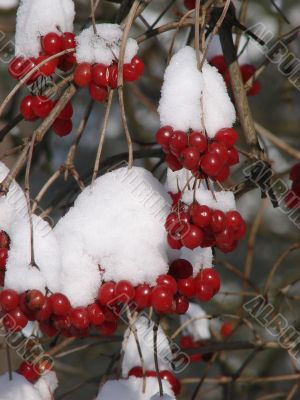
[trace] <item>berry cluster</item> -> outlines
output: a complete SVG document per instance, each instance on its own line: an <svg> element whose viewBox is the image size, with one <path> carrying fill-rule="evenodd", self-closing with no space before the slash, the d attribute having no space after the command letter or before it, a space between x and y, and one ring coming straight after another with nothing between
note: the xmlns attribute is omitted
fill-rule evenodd
<svg viewBox="0 0 300 400"><path fill-rule="evenodd" d="M10 239L6 232L2 231L0 231L0 286L2 287L4 286L4 282L6 267L7 260L8 256L8 252L10 247Z"/></svg>
<svg viewBox="0 0 300 400"><path fill-rule="evenodd" d="M296 163L291 169L289 178L292 182L291 190L287 192L286 196L285 197L285 201L288 208L298 208L300 205L300 163Z"/></svg>
<svg viewBox="0 0 300 400"><path fill-rule="evenodd" d="M165 225L168 235L168 242L171 248L175 249L179 249L184 246L190 249L194 249L198 247L216 247L226 253L233 251L237 246L238 242L244 236L246 229L246 224L239 212L234 210L226 213L220 210L215 210L205 205L195 202L188 206L179 200L173 207L172 211L168 216Z"/></svg>
<svg viewBox="0 0 300 400"><path fill-rule="evenodd" d="M115 89L117 88L118 74L118 64L115 62L109 66L102 64L96 64L92 65L86 62L78 65L75 70L74 77L75 83L80 87L89 87L90 97L97 102L101 102L105 101L108 95L108 88ZM134 56L130 64L124 64L123 69L123 77L125 81L132 82L140 78L144 71L144 63L138 56Z"/></svg>
<svg viewBox="0 0 300 400"><path fill-rule="evenodd" d="M57 102L51 99L46 96L40 95L36 96L32 95L27 95L22 101L20 107L20 111L26 121L34 121L40 118L44 119L48 116L56 104ZM52 126L53 130L57 135L62 137L68 135L72 131L73 125L72 123L73 109L71 102L69 102L57 117Z"/></svg>
<svg viewBox="0 0 300 400"><path fill-rule="evenodd" d="M174 374L168 370L164 370L159 372L159 375L162 380L164 380L168 381L175 395L176 396L180 394L181 390L181 385L180 381L176 378ZM142 367L136 366L131 369L128 374L129 378L131 376L139 378L143 378L143 376L157 378L157 374L156 371L151 370L144 373Z"/></svg>
<svg viewBox="0 0 300 400"><path fill-rule="evenodd" d="M28 79L27 84L32 84L40 77L50 76L53 75L57 68L64 72L71 70L76 61L74 52L71 52L62 56L50 60L46 62L47 59L63 51L68 50L75 49L76 47L75 35L70 32L66 32L60 35L54 32L50 32L41 38L42 51L38 58L32 58L16 57L10 62L8 70L11 76L15 79L20 80L36 67L45 61L43 65L39 67L37 71Z"/></svg>
<svg viewBox="0 0 300 400"><path fill-rule="evenodd" d="M184 132L179 130L175 130L170 126L164 126L156 132L156 140L166 154L165 160L169 168L175 171L185 168L191 171L196 178L210 178L216 181L223 182L229 177L230 171L230 166L239 163L239 155L237 151L234 147L238 137L237 132L232 128L225 128L218 131L214 139L210 139L200 132L194 131Z"/></svg>
<svg viewBox="0 0 300 400"><path fill-rule="evenodd" d="M216 55L209 61L211 65L215 66L218 70L220 74L222 74L226 84L228 87L230 84L230 75L226 65L225 60L223 55ZM255 66L251 64L244 64L240 66L240 69L243 81L245 83L255 74L256 70ZM247 92L248 97L249 96L254 96L258 94L261 90L261 85L259 81L255 80L252 85Z"/></svg>

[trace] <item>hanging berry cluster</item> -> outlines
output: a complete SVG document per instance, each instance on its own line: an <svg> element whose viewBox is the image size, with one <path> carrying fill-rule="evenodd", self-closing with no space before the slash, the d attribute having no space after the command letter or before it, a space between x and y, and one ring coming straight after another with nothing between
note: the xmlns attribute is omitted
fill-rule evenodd
<svg viewBox="0 0 300 400"><path fill-rule="evenodd" d="M236 132L233 128L225 128L217 132L216 136L212 139L206 137L203 133L194 131L184 132L179 130L175 130L170 126L164 126L156 132L156 140L166 154L165 160L169 168L175 171L185 168L191 171L196 178L210 178L216 181L223 182L228 179L230 172L230 167L239 163L239 155L234 146L237 140L238 136Z"/></svg>
<svg viewBox="0 0 300 400"><path fill-rule="evenodd" d="M108 95L108 88L115 89L117 88L118 74L118 64L117 61L108 66L98 63L92 65L86 62L78 64L75 70L74 77L75 83L80 87L89 87L89 94L92 99L98 102L102 102L106 100ZM144 63L138 56L134 56L129 64L124 64L123 69L123 77L125 82L132 82L138 80L144 71Z"/></svg>

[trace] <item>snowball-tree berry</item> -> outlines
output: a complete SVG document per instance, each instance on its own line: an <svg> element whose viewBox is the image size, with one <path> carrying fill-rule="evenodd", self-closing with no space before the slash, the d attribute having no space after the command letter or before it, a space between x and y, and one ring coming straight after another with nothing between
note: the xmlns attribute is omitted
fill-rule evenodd
<svg viewBox="0 0 300 400"><path fill-rule="evenodd" d="M13 290L9 289L5 289L7 290L3 290L0 294L0 304L3 310L7 312L9 312L13 310L18 306L19 302L19 296L17 292Z"/></svg>
<svg viewBox="0 0 300 400"><path fill-rule="evenodd" d="M200 155L199 150L195 147L188 147L181 151L180 156L182 160L182 163L185 168L190 170L194 170L198 168L200 163Z"/></svg>
<svg viewBox="0 0 300 400"><path fill-rule="evenodd" d="M77 307L70 310L70 319L73 326L78 329L84 329L88 328L90 323L89 314L87 308L83 307Z"/></svg>
<svg viewBox="0 0 300 400"><path fill-rule="evenodd" d="M71 32L64 32L61 38L62 38L62 46L64 50L71 49L75 49L76 47L76 43L75 34Z"/></svg>
<svg viewBox="0 0 300 400"><path fill-rule="evenodd" d="M171 171L176 171L182 169L182 165L178 159L172 154L167 154L165 160L169 168L173 170Z"/></svg>
<svg viewBox="0 0 300 400"><path fill-rule="evenodd" d="M177 379L173 373L167 370L162 370L164 371L160 371L160 375L161 379L168 381L171 386L173 391L176 397L181 391L181 384L179 380Z"/></svg>
<svg viewBox="0 0 300 400"><path fill-rule="evenodd" d="M115 332L117 328L117 322L115 321L105 321L104 323L97 327L97 328L101 335L106 336L112 336Z"/></svg>
<svg viewBox="0 0 300 400"><path fill-rule="evenodd" d="M73 124L71 120L64 120L57 118L54 122L52 127L55 134L61 137L68 136L66 135L70 134L73 128Z"/></svg>
<svg viewBox="0 0 300 400"><path fill-rule="evenodd" d="M142 367L136 366L137 367L133 367L129 372L128 375L129 377L132 376L139 378L142 378L143 376L143 371Z"/></svg>
<svg viewBox="0 0 300 400"><path fill-rule="evenodd" d="M175 297L175 313L179 315L185 314L187 311L189 307L189 303L188 299L185 295L177 294Z"/></svg>
<svg viewBox="0 0 300 400"><path fill-rule="evenodd" d="M193 297L195 294L195 279L192 277L188 277L190 278L180 279L177 282L178 288L178 292L183 295L188 297L189 298Z"/></svg>
<svg viewBox="0 0 300 400"><path fill-rule="evenodd" d="M5 270L6 265L8 256L8 249L6 248L0 248L0 270Z"/></svg>
<svg viewBox="0 0 300 400"><path fill-rule="evenodd" d="M238 138L238 135L236 131L232 128L225 128L220 130L219 130L216 135L215 138L216 141L224 144L229 149L233 147L236 142Z"/></svg>
<svg viewBox="0 0 300 400"><path fill-rule="evenodd" d="M214 178L217 181L221 182L221 183L226 181L229 177L230 173L230 169L229 169L228 165L225 165L221 170Z"/></svg>
<svg viewBox="0 0 300 400"><path fill-rule="evenodd" d="M54 32L51 32L42 37L42 45L44 52L48 55L54 55L62 51L63 49L63 40L61 36Z"/></svg>
<svg viewBox="0 0 300 400"><path fill-rule="evenodd" d="M158 277L156 281L158 286L164 287L168 289L172 294L175 294L177 291L177 284L175 279L171 275L165 274L158 276Z"/></svg>
<svg viewBox="0 0 300 400"><path fill-rule="evenodd" d="M209 63L218 69L219 73L224 74L227 68L224 56L222 55L217 55L210 59Z"/></svg>
<svg viewBox="0 0 300 400"><path fill-rule="evenodd" d="M186 349L190 349L198 347L191 335L185 335L181 337L180 342L180 347L185 350Z"/></svg>
<svg viewBox="0 0 300 400"><path fill-rule="evenodd" d="M203 239L203 232L197 226L191 225L190 225L184 233L181 240L183 245L184 246L192 250L202 245L201 244Z"/></svg>
<svg viewBox="0 0 300 400"><path fill-rule="evenodd" d="M160 286L157 286L153 288L151 295L151 301L152 305L155 310L156 311L160 313L165 313L169 312L172 306L173 299L173 295L171 291L168 288Z"/></svg>
<svg viewBox="0 0 300 400"><path fill-rule="evenodd" d="M71 325L71 320L69 315L62 315L60 316L56 315L52 317L54 326L59 331L70 329L72 324Z"/></svg>
<svg viewBox="0 0 300 400"><path fill-rule="evenodd" d="M50 304L52 308L53 313L57 316L67 316L71 308L70 302L66 296L60 293L54 293L49 297Z"/></svg>
<svg viewBox="0 0 300 400"><path fill-rule="evenodd" d="M220 332L223 338L225 338L231 335L233 331L233 326L231 322L224 322L221 327Z"/></svg>
<svg viewBox="0 0 300 400"><path fill-rule="evenodd" d="M28 308L33 311L41 310L46 301L46 297L38 290L29 290L26 294L25 300Z"/></svg>
<svg viewBox="0 0 300 400"><path fill-rule="evenodd" d="M80 87L84 87L89 86L92 81L92 68L91 64L87 63L80 63L76 68L74 72L74 82Z"/></svg>
<svg viewBox="0 0 300 400"><path fill-rule="evenodd" d="M211 211L209 207L205 205L199 205L198 203L194 203L190 205L189 210L193 224L194 224L200 228L203 228L209 225L211 218Z"/></svg>
<svg viewBox="0 0 300 400"><path fill-rule="evenodd" d="M95 303L90 305L87 308L87 310L90 322L93 325L98 326L102 324L104 322L105 318L104 314L102 310L98 304Z"/></svg>
<svg viewBox="0 0 300 400"><path fill-rule="evenodd" d="M10 245L10 239L6 232L4 231L0 231L0 249L3 248L4 248L8 249Z"/></svg>
<svg viewBox="0 0 300 400"><path fill-rule="evenodd" d="M176 130L178 131L174 131L170 139L169 144L171 152L175 155L179 155L180 154L182 150L186 148L188 143L188 139L186 133L182 131Z"/></svg>
<svg viewBox="0 0 300 400"><path fill-rule="evenodd" d="M138 76L142 75L144 72L145 66L143 61L136 55L136 57L135 55L131 61L131 65L134 66L134 67L138 74Z"/></svg>
<svg viewBox="0 0 300 400"><path fill-rule="evenodd" d="M52 313L52 309L49 298L46 298L44 303L40 309L36 311L35 316L36 320L41 321L47 321L50 317Z"/></svg>
<svg viewBox="0 0 300 400"><path fill-rule="evenodd" d="M20 107L20 111L23 116L25 120L32 121L36 120L38 118L33 109L33 105L35 101L35 96L29 95L22 100Z"/></svg>
<svg viewBox="0 0 300 400"><path fill-rule="evenodd" d="M108 95L108 91L106 87L96 85L94 82L92 82L89 87L90 97L94 100L98 102L102 102L106 100Z"/></svg>
<svg viewBox="0 0 300 400"><path fill-rule="evenodd" d="M291 168L290 172L289 179L293 181L300 179L300 162L296 164Z"/></svg>
<svg viewBox="0 0 300 400"><path fill-rule="evenodd" d="M18 370L19 374L20 374L26 378L30 383L34 383L39 379L40 375L38 371L36 366L33 364L25 361L23 362L22 362Z"/></svg>
<svg viewBox="0 0 300 400"><path fill-rule="evenodd" d="M189 146L196 147L199 151L200 153L204 153L207 149L208 144L207 141L207 140L203 134L199 132L195 131L193 131L189 136L188 141L189 139Z"/></svg>
<svg viewBox="0 0 300 400"><path fill-rule="evenodd" d="M71 119L73 115L73 107L71 102L67 103L63 110L62 110L58 116L58 120L59 119L67 121Z"/></svg>
<svg viewBox="0 0 300 400"><path fill-rule="evenodd" d="M239 212L234 210L226 213L226 220L227 226L233 230L234 231L238 231L243 221L243 220Z"/></svg>
<svg viewBox="0 0 300 400"><path fill-rule="evenodd" d="M138 307L141 309L147 308L151 306L151 294L152 290L150 286L146 284L142 284L142 285L137 286L135 290L135 295L134 300Z"/></svg>
<svg viewBox="0 0 300 400"><path fill-rule="evenodd" d="M109 66L109 85L112 89L116 89L118 84L118 66L116 64L112 64L114 65Z"/></svg>
<svg viewBox="0 0 300 400"><path fill-rule="evenodd" d="M34 96L34 98L32 102L32 109L33 111L36 116L41 118L45 118L49 115L52 110L54 106L54 102L46 96Z"/></svg>
<svg viewBox="0 0 300 400"><path fill-rule="evenodd" d="M226 227L223 231L218 233L215 237L216 239L216 243L219 248L224 251L229 250L231 251L231 249L235 240L233 231L228 227Z"/></svg>
<svg viewBox="0 0 300 400"><path fill-rule="evenodd" d="M172 249L176 249L178 250L182 248L182 246L181 239L179 238L174 237L170 234L168 234L167 239L169 245Z"/></svg>
<svg viewBox="0 0 300 400"><path fill-rule="evenodd" d="M54 59L46 61L46 60L50 57L46 55L42 55L37 58L36 63L38 65L42 63L44 64L39 67L40 74L41 73L46 76L51 76L55 71L58 65L58 59Z"/></svg>
<svg viewBox="0 0 300 400"><path fill-rule="evenodd" d="M123 280L117 283L115 287L115 296L117 299L119 301L123 303L127 303L133 299L135 295L135 290L131 283L129 281Z"/></svg>
<svg viewBox="0 0 300 400"><path fill-rule="evenodd" d="M214 294L218 292L220 288L221 283L220 281L220 277L217 271L213 268L203 268L199 273L197 278L198 278L204 283L210 286L212 289L214 293Z"/></svg>
<svg viewBox="0 0 300 400"><path fill-rule="evenodd" d="M25 315L20 309L21 308L17 307L15 309L6 314L3 320L3 324L8 331L13 331L18 332L25 328L28 322L28 318Z"/></svg>
<svg viewBox="0 0 300 400"><path fill-rule="evenodd" d="M27 302L27 292L23 292L19 297L19 307L20 309L30 321L34 321L36 318L35 311L32 310L28 307Z"/></svg>
<svg viewBox="0 0 300 400"><path fill-rule="evenodd" d="M214 295L214 291L212 287L209 284L205 283L201 280L196 280L195 290L196 296L198 299L199 300L205 302L210 300Z"/></svg>
<svg viewBox="0 0 300 400"><path fill-rule="evenodd" d="M176 259L178 260L174 260L170 265L168 273L178 280L181 279L186 279L192 276L193 272L193 269L192 264L188 261L184 259Z"/></svg>
<svg viewBox="0 0 300 400"><path fill-rule="evenodd" d="M95 84L102 87L107 87L109 84L109 68L103 64L95 64L92 69L92 79Z"/></svg>
<svg viewBox="0 0 300 400"><path fill-rule="evenodd" d="M169 147L170 140L173 134L173 128L170 126L162 126L156 133L156 142L164 149L168 149Z"/></svg>
<svg viewBox="0 0 300 400"><path fill-rule="evenodd" d="M103 284L102 285L98 292L98 300L101 305L105 305L114 300L115 298L115 288L116 284L113 282L107 282Z"/></svg>
<svg viewBox="0 0 300 400"><path fill-rule="evenodd" d="M206 174L211 177L213 177L217 175L221 170L223 166L223 162L221 158L217 155L219 154L209 152L205 154L201 160L201 167L205 174Z"/></svg>
<svg viewBox="0 0 300 400"><path fill-rule="evenodd" d="M228 161L228 154L227 149L224 144L217 142L213 142L213 143L209 145L209 152L217 154L222 161L223 163L222 165L224 166Z"/></svg>
<svg viewBox="0 0 300 400"><path fill-rule="evenodd" d="M221 232L225 229L226 225L226 217L225 213L220 210L214 210L211 215L210 226L213 232L217 233Z"/></svg>
<svg viewBox="0 0 300 400"><path fill-rule="evenodd" d="M123 77L125 81L132 82L138 79L139 75L135 67L135 65L129 64L124 64L123 69Z"/></svg>
<svg viewBox="0 0 300 400"><path fill-rule="evenodd" d="M239 159L239 155L238 151L234 148L231 148L227 150L228 158L228 165L230 166L238 164L240 160Z"/></svg>

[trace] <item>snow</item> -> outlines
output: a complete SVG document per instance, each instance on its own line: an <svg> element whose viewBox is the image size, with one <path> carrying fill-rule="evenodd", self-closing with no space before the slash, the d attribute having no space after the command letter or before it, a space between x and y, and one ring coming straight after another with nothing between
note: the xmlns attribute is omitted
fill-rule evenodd
<svg viewBox="0 0 300 400"><path fill-rule="evenodd" d="M146 389L143 394L143 379L141 378L131 377L125 380L111 380L106 382L106 383L102 388L96 400L114 400L118 399L127 400L151 400L153 396L157 396L157 393L159 389L158 382L156 378L146 378ZM159 399L168 400L176 400L169 384L165 379L162 382L164 394L164 396Z"/></svg>
<svg viewBox="0 0 300 400"><path fill-rule="evenodd" d="M53 400L53 394L58 384L55 372L50 372L45 375L39 379L35 385L33 385L27 381L24 377L16 373L12 373L12 381L9 380L9 374L7 374L0 376L0 384L1 400Z"/></svg>
<svg viewBox="0 0 300 400"><path fill-rule="evenodd" d="M96 25L97 34L94 33L93 27L90 27L82 31L77 38L77 47L76 56L78 63L88 62L92 64L96 63L100 63L108 66L112 64L113 61L118 60L123 32L120 26L116 24L109 24L100 24ZM138 52L138 44L134 39L128 38L124 59L124 63L130 63L132 59Z"/></svg>
<svg viewBox="0 0 300 400"><path fill-rule="evenodd" d="M172 171L169 167L167 170L167 176L166 180L165 185L167 191L172 193L174 194L179 192L177 191L182 191L187 189L192 186L194 182L194 178L192 172L184 168L178 171ZM200 188L204 189L206 188L206 184L205 184L201 182L200 187Z"/></svg>
<svg viewBox="0 0 300 400"><path fill-rule="evenodd" d="M144 316L140 316L134 324L136 329L144 361L145 370L155 370L154 353L153 349L154 343L154 334L153 332L154 322ZM122 363L122 373L123 377L127 377L130 370L136 366L141 366L141 361L139 356L136 342L132 332L129 327L124 334L123 346L124 355ZM159 369L162 370L171 370L172 368L171 364L172 358L172 354L168 340L160 326L158 326L157 339L157 349Z"/></svg>
<svg viewBox="0 0 300 400"><path fill-rule="evenodd" d="M193 268L193 275L196 276L201 269L208 268L212 268L213 266L213 258L212 249L208 247L209 248L197 248L193 250L191 250L187 248L182 248L180 251L180 258L186 259L188 261L192 264Z"/></svg>
<svg viewBox="0 0 300 400"><path fill-rule="evenodd" d="M197 304L190 302L188 310L186 314L180 316L180 324L182 325L192 319L196 319L186 325L183 331L183 334L192 336L195 342L196 341L210 339L211 336L209 328L209 321L206 317L206 312Z"/></svg>
<svg viewBox="0 0 300 400"><path fill-rule="evenodd" d="M158 110L160 117L161 125L170 125L176 130L182 130L186 132L190 129L198 131L203 131L203 123L209 137L213 138L219 129L232 127L235 120L235 109L229 97L223 77L219 74L217 70L205 61L201 73L197 67L196 51L192 48L188 46L182 49L172 57L170 63L165 72L164 81L161 92L161 98Z"/></svg>
<svg viewBox="0 0 300 400"><path fill-rule="evenodd" d="M54 230L58 240L62 258L61 291L68 296L73 306L84 306L93 302L101 283L100 266L105 270L102 278L106 281L117 281L129 279L134 286L146 282L153 286L158 275L168 272L168 247L164 223L170 209L169 203L170 199L162 184L148 171L142 168L135 167L131 169L122 168L99 177L92 186L86 188L79 196L75 202L74 207L60 220Z"/></svg>
<svg viewBox="0 0 300 400"><path fill-rule="evenodd" d="M194 197L200 205L206 205L214 210L220 210L224 212L233 211L231 210L236 210L236 205L235 198L233 192L229 191L224 191L214 192L215 198L214 197L212 191L208 190L204 190L200 188L196 190L196 192L192 190L186 191L182 194L182 201L186 204L190 204L194 202Z"/></svg>
<svg viewBox="0 0 300 400"><path fill-rule="evenodd" d="M15 52L16 56L33 57L38 57L41 50L41 36L42 36L50 32L62 33L60 32L73 32L73 23L75 16L75 10L73 0L22 0L17 13L17 19L15 43Z"/></svg>

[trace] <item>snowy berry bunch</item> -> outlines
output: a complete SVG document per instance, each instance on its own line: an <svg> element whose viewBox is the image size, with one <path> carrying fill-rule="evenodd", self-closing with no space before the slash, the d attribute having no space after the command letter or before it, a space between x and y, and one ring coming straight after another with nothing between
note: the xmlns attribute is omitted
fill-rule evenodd
<svg viewBox="0 0 300 400"><path fill-rule="evenodd" d="M8 235L5 231L0 231L0 286L3 287L4 285L5 274L6 266L10 244L10 240Z"/></svg>
<svg viewBox="0 0 300 400"><path fill-rule="evenodd" d="M288 208L298 208L300 205L300 163L296 163L292 168L290 172L289 178L292 182L292 184L291 188L287 193L285 197L285 202Z"/></svg>
<svg viewBox="0 0 300 400"><path fill-rule="evenodd" d="M118 81L118 71L119 57L122 35L122 30L119 25L109 24L101 24L95 26L97 34L92 28L85 29L77 38L78 46L76 56L78 64L75 70L74 77L75 83L80 87L88 87L90 96L94 100L101 103L107 99L109 89L116 89ZM123 72L123 78L125 82L133 82L140 78L144 71L144 63L137 55L138 46L136 40L128 39L124 57Z"/></svg>
<svg viewBox="0 0 300 400"><path fill-rule="evenodd" d="M230 167L239 163L239 155L234 146L237 140L238 136L236 132L233 128L225 128L218 131L213 139L206 137L203 133L195 131L184 132L180 130L175 130L170 126L164 126L156 132L156 140L166 154L165 160L169 168L175 171L179 170L183 168L190 170L198 178L210 178L217 181L222 182L226 181L230 174Z"/></svg>
<svg viewBox="0 0 300 400"><path fill-rule="evenodd" d="M229 88L230 84L230 75L226 65L225 60L223 55L216 55L209 60L210 64L217 68L220 74L222 74L226 83ZM256 71L256 67L251 64L244 64L240 66L240 69L243 81L245 83L254 75ZM254 96L260 93L261 89L261 84L259 80L255 80L250 88L248 89L247 94L249 96Z"/></svg>
<svg viewBox="0 0 300 400"><path fill-rule="evenodd" d="M192 250L198 247L216 247L220 250L226 253L231 252L237 247L238 241L242 239L246 230L246 224L239 212L235 210L224 212L217 209L213 209L208 206L195 201L192 204L188 205L179 200L173 207L172 212L168 215L165 226L168 233L168 242L171 248L176 249L180 249L184 246Z"/></svg>

